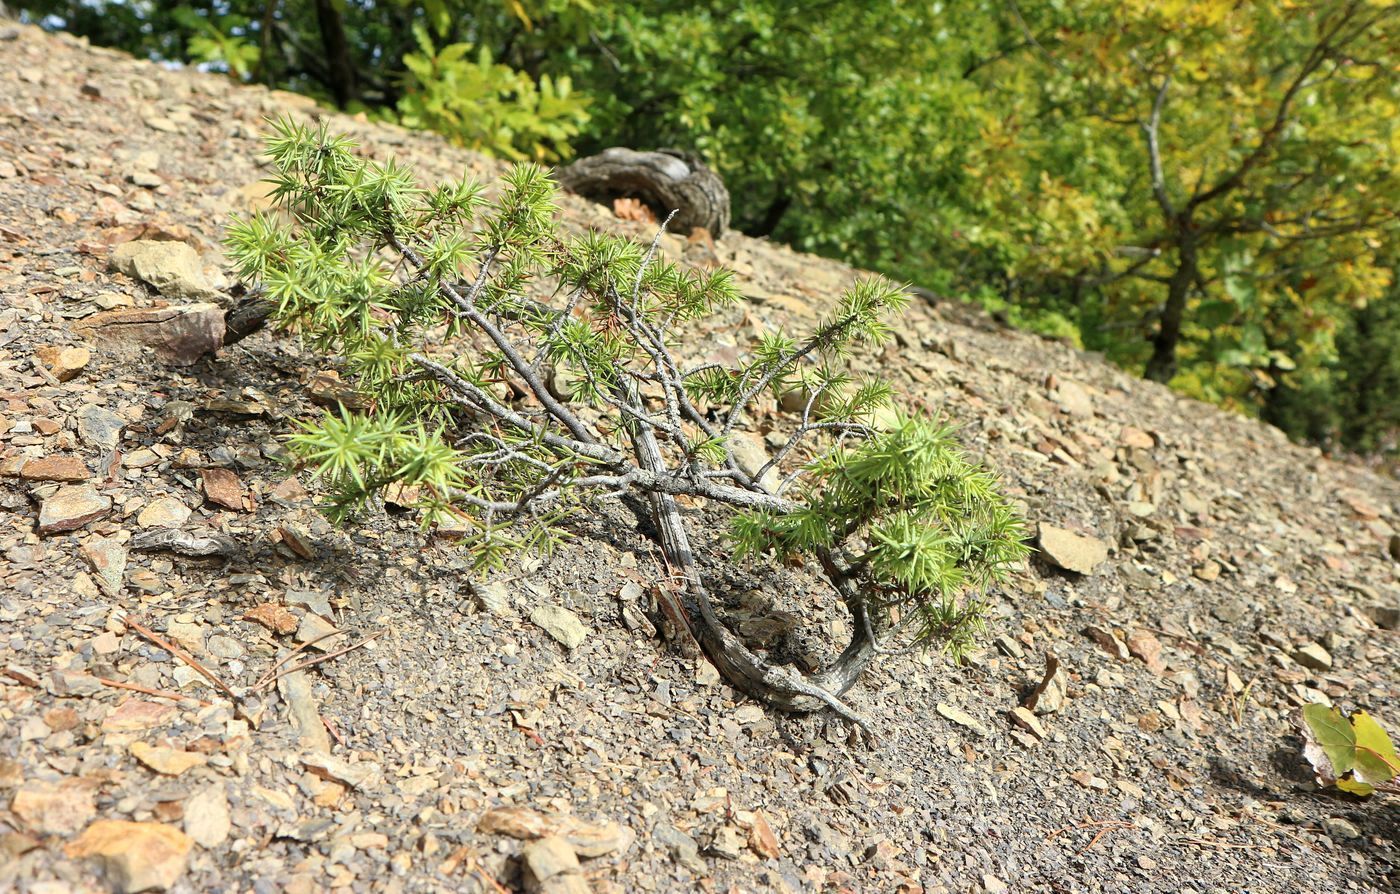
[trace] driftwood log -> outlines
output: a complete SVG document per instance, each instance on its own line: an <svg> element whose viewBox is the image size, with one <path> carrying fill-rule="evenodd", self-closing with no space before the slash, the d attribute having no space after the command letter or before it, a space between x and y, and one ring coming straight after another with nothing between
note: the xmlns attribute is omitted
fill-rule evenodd
<svg viewBox="0 0 1400 894"><path fill-rule="evenodd" d="M671 150L641 152L616 146L599 154L578 160L556 171L559 184L571 192L591 200L608 204L619 198L635 198L647 205L658 220L664 220L673 211L677 212L670 229L685 235L697 227L703 227L715 237L723 236L730 222L730 197L722 179L694 155Z"/></svg>

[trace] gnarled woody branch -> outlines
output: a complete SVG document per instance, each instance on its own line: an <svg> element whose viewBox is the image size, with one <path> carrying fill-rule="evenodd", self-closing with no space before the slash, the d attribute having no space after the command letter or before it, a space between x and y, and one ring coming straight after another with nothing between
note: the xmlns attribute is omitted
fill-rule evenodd
<svg viewBox="0 0 1400 894"><path fill-rule="evenodd" d="M656 591L664 615L682 625L724 677L742 692L780 709L801 712L830 708L869 734L869 722L841 700L878 651L860 592L828 552L821 557L825 573L853 615L853 637L833 664L810 678L785 667L771 664L753 652L720 621L695 561L686 527L674 498L679 495L707 498L737 507L783 513L794 511L798 505L768 494L761 484L736 468L731 451L725 457L742 486L722 485L704 476L691 465L675 471L668 469L646 407L634 385L620 385L611 397L622 408L633 450L632 458L602 444L587 431L584 423L550 394L517 345L450 282L439 286L459 314L486 333L546 412L550 426L510 408L443 365L420 353L409 358L472 409L484 411L525 435L567 455L589 459L612 474L568 477L561 473L526 499L513 502L491 501L460 493L452 496L479 509L508 515L543 509L561 497L563 487L604 489L614 493L632 487L647 494L665 558L684 584L679 588L663 586ZM658 333L639 331L644 325L629 303L613 292L624 322L644 344L668 399L667 414L677 423L682 411L711 435L716 432L686 397L679 366ZM797 361L834 337L825 329L785 357L785 364ZM391 245L421 273L425 265L415 250L394 238ZM742 397L745 404L775 377L771 370L757 387L748 384ZM725 419L725 432L732 428L736 412ZM844 328L849 321L837 320L830 329ZM478 294L481 283L479 279L467 292ZM640 290L641 275L632 289Z"/></svg>
<svg viewBox="0 0 1400 894"><path fill-rule="evenodd" d="M290 437L290 446L331 482L333 516L343 518L394 483L410 488L427 521L467 515L481 534L467 545L479 565L496 565L507 550L558 542L557 522L580 498L645 494L670 574L654 591L673 631L695 642L738 690L792 712L831 708L868 732L868 724L841 699L881 647L879 640L914 627L916 640L966 648L984 607L973 595L1024 555L1021 524L991 475L960 455L945 425L896 413L878 431L868 426L889 397L889 386L875 381L847 389L849 376L828 364L851 344L887 335L884 315L905 306L901 290L878 280L859 281L843 294L833 317L802 343L778 334L762 339L748 363L685 370L676 360L674 326L739 298L723 274L688 272L657 260L661 231L648 250L606 235L561 239L548 176L530 164L511 171L494 215L478 221L479 189L467 180L422 192L403 168L359 161L344 139L281 120L268 142L281 211L293 217L290 227L264 214L233 225L227 241L240 276L275 300L278 320L341 352L375 409L368 413L341 412ZM746 647L720 620L691 547L680 497L716 501L737 510L730 533L737 555L812 556L851 616L853 635L835 662L810 677L770 663ZM789 438L757 474L740 464L729 440L744 409L763 391L792 387L796 379L811 393ZM466 329L484 344L447 359L424 346L443 323L454 340ZM798 442L814 438L814 458L770 490L763 476L798 455ZM527 298L528 283L543 273L556 283L556 302ZM557 392L560 364L574 368L574 403ZM799 477L808 481L800 501L782 496ZM455 280L470 263L474 279Z"/></svg>

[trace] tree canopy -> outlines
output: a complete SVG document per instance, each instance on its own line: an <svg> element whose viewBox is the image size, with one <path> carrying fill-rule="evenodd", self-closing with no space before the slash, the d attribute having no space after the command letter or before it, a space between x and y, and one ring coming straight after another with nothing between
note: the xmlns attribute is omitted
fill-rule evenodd
<svg viewBox="0 0 1400 894"><path fill-rule="evenodd" d="M442 131L453 140L511 158L550 162L616 145L696 151L724 175L733 196L735 227L911 281L938 293L980 300L1018 324L1098 350L1126 367L1199 397L1261 415L1299 436L1370 450L1393 446L1400 419L1382 389L1400 378L1400 313L1393 313L1400 153L1400 8L1385 0L1243 4L1218 0L1088 0L1071 4L1042 0L928 4L779 0L703 0L691 3L597 0L314 0L191 0L183 6L83 0L19 0L26 16L149 56L207 65L235 77L308 92L336 105Z"/></svg>

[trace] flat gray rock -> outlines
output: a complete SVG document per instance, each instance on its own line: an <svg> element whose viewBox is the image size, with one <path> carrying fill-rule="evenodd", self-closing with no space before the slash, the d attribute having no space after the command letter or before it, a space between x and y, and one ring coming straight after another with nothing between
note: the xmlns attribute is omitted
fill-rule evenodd
<svg viewBox="0 0 1400 894"><path fill-rule="evenodd" d="M587 630L574 612L558 606L542 605L532 610L529 616L530 621L543 629L553 638L571 650L576 648L583 643L587 636Z"/></svg>
<svg viewBox="0 0 1400 894"><path fill-rule="evenodd" d="M1070 530L1042 523L1039 528L1038 544L1042 554L1052 564L1062 569L1082 574L1089 574L1108 558L1108 544L1100 539L1079 534Z"/></svg>

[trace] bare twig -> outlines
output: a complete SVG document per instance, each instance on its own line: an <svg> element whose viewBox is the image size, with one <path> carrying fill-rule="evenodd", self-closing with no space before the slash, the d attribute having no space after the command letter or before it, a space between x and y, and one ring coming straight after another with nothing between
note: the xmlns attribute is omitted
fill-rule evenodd
<svg viewBox="0 0 1400 894"><path fill-rule="evenodd" d="M339 731L335 725L328 717L321 715L320 718L323 725L329 733L342 748L348 747L348 743Z"/></svg>
<svg viewBox="0 0 1400 894"><path fill-rule="evenodd" d="M300 644L266 671L251 687L255 690L262 689L269 684L277 670L304 650L313 645L326 639L343 634L343 631L337 629L323 634Z"/></svg>
<svg viewBox="0 0 1400 894"><path fill-rule="evenodd" d="M583 422L551 394L539 374L519 352L513 342L476 307L475 298L486 285L494 255L490 252L483 263L481 274L465 297L448 280L439 280L438 287L440 293L449 298L465 318L489 337L517 375L528 386L534 397L569 433L572 438L585 444L598 444L597 439ZM428 266L415 250L401 242L396 236L389 234L387 240L392 247L410 261L421 272Z"/></svg>
<svg viewBox="0 0 1400 894"><path fill-rule="evenodd" d="M275 683L278 679L340 656L361 647L382 635L387 631L381 630L362 639L350 645L311 659L306 660L273 675L263 686L269 686ZM335 633L343 633L343 631L335 631Z"/></svg>
<svg viewBox="0 0 1400 894"><path fill-rule="evenodd" d="M489 885L496 894L510 894L509 890L504 887L488 873L483 868L474 854L467 854L466 859L468 872L474 875Z"/></svg>
<svg viewBox="0 0 1400 894"><path fill-rule="evenodd" d="M1067 825L1054 830L1046 837L1045 842L1049 843L1061 834L1073 830L1097 830L1088 844L1077 852L1082 855L1090 850L1104 837L1111 832L1117 830L1130 830L1136 828L1135 824L1119 820L1097 820Z"/></svg>
<svg viewBox="0 0 1400 894"><path fill-rule="evenodd" d="M195 697L168 690L158 689L96 676L94 678L104 686L138 692L156 697L166 698L179 701L192 700L203 706L211 706L212 702Z"/></svg>
<svg viewBox="0 0 1400 894"><path fill-rule="evenodd" d="M164 639L133 617L127 616L122 620L126 626L131 628L159 647L174 655L208 680L217 689L237 704L240 700L238 695L231 687L182 648Z"/></svg>

